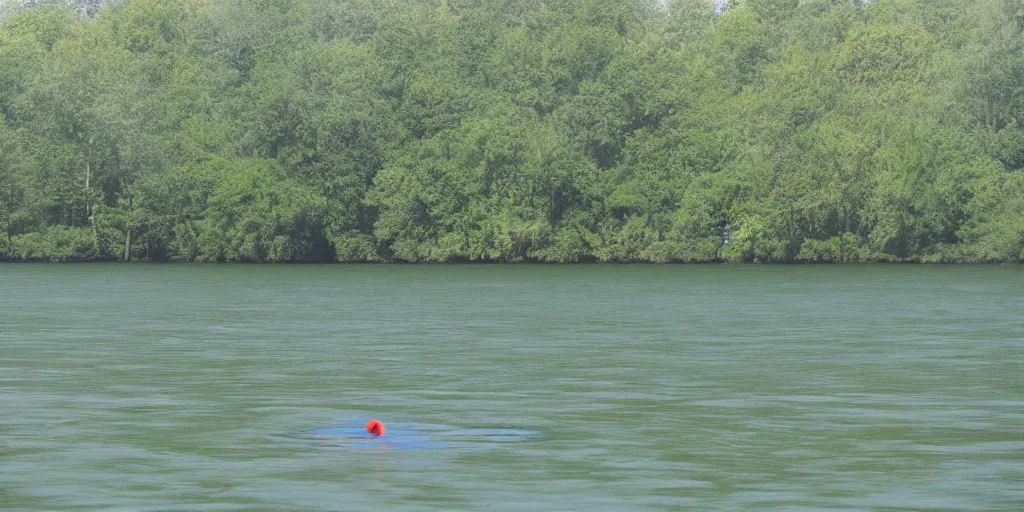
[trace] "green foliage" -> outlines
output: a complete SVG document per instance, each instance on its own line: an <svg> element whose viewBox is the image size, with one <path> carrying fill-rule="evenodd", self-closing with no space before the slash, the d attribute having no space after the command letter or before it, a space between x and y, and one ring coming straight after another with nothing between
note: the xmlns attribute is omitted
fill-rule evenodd
<svg viewBox="0 0 1024 512"><path fill-rule="evenodd" d="M57 261L110 260L289 262L307 261L698 262L991 262L1024 260L1024 13L1018 0L734 0L718 13L712 0L558 0L547 2L516 0L130 0L84 14L56 1L4 12L0 23L0 259Z"/></svg>
<svg viewBox="0 0 1024 512"><path fill-rule="evenodd" d="M25 261L38 261L61 262L88 260L98 257L99 253L94 232L86 228L75 228L57 225L49 227L42 231L18 235L13 237L8 248L9 257Z"/></svg>
<svg viewBox="0 0 1024 512"><path fill-rule="evenodd" d="M266 160L235 160L227 162L207 202L202 219L195 223L199 250L194 260L201 261L284 262L321 260L334 256L325 253L328 249L324 234L326 200L305 187L283 178L275 162Z"/></svg>
<svg viewBox="0 0 1024 512"><path fill-rule="evenodd" d="M817 263L821 262L830 263L858 262L866 259L863 249L863 242L853 233L846 232L839 236L832 237L826 240L805 239L801 246L796 259L803 262Z"/></svg>

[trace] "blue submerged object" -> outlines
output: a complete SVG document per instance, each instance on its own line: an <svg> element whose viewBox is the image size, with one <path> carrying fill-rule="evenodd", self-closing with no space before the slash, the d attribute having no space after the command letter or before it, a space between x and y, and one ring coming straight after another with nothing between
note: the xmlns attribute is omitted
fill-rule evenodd
<svg viewBox="0 0 1024 512"><path fill-rule="evenodd" d="M318 428L307 431L309 435L320 438L345 441L348 447L361 449L372 448L403 450L437 449L442 448L475 446L484 443L504 443L518 441L538 434L537 431L506 428L466 428L432 424L402 423L387 423L387 430L382 436L376 436L366 431L366 420L348 420L337 426Z"/></svg>

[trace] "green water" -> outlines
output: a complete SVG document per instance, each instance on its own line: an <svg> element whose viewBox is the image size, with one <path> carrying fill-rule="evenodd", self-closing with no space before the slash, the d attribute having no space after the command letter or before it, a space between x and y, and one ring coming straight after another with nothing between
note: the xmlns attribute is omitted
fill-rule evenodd
<svg viewBox="0 0 1024 512"><path fill-rule="evenodd" d="M1020 511L1024 499L1024 267L824 266L284 266L4 265L0 267L0 510L721 510ZM356 449L344 440L311 437L306 431L369 416L386 422L536 430L537 435L510 442L479 440L460 446L418 450Z"/></svg>

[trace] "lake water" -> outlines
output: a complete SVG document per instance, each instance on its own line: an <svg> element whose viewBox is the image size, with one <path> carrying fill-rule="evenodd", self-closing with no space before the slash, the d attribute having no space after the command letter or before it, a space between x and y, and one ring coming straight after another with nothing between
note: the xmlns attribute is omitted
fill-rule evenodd
<svg viewBox="0 0 1024 512"><path fill-rule="evenodd" d="M710 510L1021 511L1024 502L1024 268L1017 266L370 266L32 265L0 264L0 510L516 510ZM359 426L372 417L389 428L379 440L360 436Z"/></svg>

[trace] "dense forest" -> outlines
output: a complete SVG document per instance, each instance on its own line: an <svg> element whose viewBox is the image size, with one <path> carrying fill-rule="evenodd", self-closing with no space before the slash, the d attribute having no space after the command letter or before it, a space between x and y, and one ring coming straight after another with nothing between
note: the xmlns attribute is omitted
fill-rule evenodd
<svg viewBox="0 0 1024 512"><path fill-rule="evenodd" d="M111 260L286 262L314 261L765 262L991 262L1024 260L1024 0L668 0L150 0L46 2L7 2L0 10L0 252L0 259L58 261Z"/></svg>

